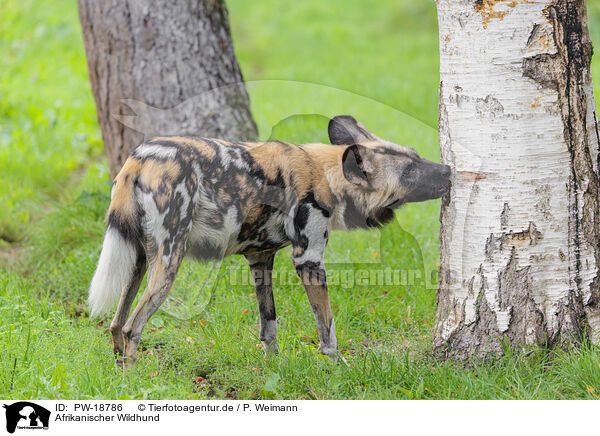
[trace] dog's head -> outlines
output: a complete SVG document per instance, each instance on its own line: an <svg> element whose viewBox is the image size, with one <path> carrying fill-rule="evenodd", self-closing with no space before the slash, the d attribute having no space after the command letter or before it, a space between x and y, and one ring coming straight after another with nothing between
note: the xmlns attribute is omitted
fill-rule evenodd
<svg viewBox="0 0 600 436"><path fill-rule="evenodd" d="M441 197L449 190L451 170L449 166L435 163L422 158L413 150L380 138L369 131L350 115L339 115L330 120L328 130L329 137L332 144L346 146L341 162L343 174L348 181L362 190L376 192L382 203L377 206L394 209L407 202L418 202Z"/></svg>

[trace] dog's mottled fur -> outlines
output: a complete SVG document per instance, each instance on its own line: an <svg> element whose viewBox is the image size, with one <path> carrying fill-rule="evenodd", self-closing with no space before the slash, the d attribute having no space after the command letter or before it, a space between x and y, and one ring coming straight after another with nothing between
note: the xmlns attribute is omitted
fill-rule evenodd
<svg viewBox="0 0 600 436"><path fill-rule="evenodd" d="M449 188L450 167L421 159L415 151L378 138L350 116L337 116L330 121L328 132L332 145L318 144L295 145L278 141L259 143L231 143L216 139L183 137L156 138L137 147L115 179L108 216L108 227L96 273L91 284L89 300L93 315L107 312L120 294L120 301L111 328L114 350L121 364L128 368L135 360L137 348L144 326L169 293L183 257L187 255L200 260L219 259L232 254L243 254L248 260L254 279L260 314L260 339L267 351L277 352L276 315L271 282L273 260L275 252L291 243L294 266L303 281L315 318L320 338L320 352L334 358L338 357L335 327L329 300L323 257L330 231L381 226L394 218L394 209L407 202L438 198ZM148 284L140 301L129 317L129 311L147 268L149 268Z"/></svg>

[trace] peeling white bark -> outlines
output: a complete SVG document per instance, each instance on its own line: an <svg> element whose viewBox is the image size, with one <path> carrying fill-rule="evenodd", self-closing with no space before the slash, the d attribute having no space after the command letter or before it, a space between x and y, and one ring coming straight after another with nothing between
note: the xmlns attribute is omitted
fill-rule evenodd
<svg viewBox="0 0 600 436"><path fill-rule="evenodd" d="M587 32L584 1L512 0L437 0L440 41L440 142L442 161L457 170L450 195L445 199L442 211L440 278L435 347L459 358L502 351L501 338L513 344L557 344L587 335L597 341L600 337L600 316L598 292L599 263L598 186L598 142L595 107L590 69L591 44Z"/></svg>

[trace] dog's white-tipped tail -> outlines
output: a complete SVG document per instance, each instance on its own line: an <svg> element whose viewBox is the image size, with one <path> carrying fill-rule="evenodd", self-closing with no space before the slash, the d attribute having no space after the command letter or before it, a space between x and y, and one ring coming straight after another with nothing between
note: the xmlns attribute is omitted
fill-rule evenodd
<svg viewBox="0 0 600 436"><path fill-rule="evenodd" d="M108 312L119 298L124 287L130 284L136 263L137 252L135 246L123 238L117 230L109 226L106 232L100 257L98 263L96 271L92 280L89 292L88 302L90 309L90 313L92 317L102 315Z"/></svg>

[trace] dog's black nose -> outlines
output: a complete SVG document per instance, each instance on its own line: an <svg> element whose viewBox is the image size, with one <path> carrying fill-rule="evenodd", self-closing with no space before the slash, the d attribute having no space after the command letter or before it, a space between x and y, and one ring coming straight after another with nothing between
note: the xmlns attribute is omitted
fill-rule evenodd
<svg viewBox="0 0 600 436"><path fill-rule="evenodd" d="M443 165L442 168L443 166L441 173L444 178L448 178L450 176L451 172L451 167L447 165Z"/></svg>

